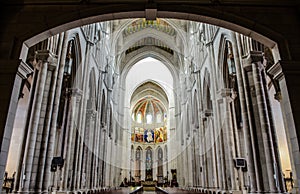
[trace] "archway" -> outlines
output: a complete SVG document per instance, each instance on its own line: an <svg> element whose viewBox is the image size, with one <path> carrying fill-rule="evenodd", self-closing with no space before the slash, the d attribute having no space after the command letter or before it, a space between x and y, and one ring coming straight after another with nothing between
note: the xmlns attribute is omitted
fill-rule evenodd
<svg viewBox="0 0 300 194"><path fill-rule="evenodd" d="M231 28L237 27L235 26ZM184 17L183 15L182 17ZM215 22L217 22L216 20ZM171 15L172 15L172 14L171 13ZM224 25L225 25L225 24L224 23ZM30 41L29 40L29 42L30 42Z"/></svg>

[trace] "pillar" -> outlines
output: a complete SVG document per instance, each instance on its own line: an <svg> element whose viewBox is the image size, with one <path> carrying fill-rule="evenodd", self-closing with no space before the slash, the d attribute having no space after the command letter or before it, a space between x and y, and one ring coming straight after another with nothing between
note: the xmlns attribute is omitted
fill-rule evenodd
<svg viewBox="0 0 300 194"><path fill-rule="evenodd" d="M69 131L68 137L67 139L65 152L63 172L64 172L63 176L64 180L64 184L65 189L72 190L74 187L74 176L73 178L75 168L74 161L74 157L76 136L76 132L78 129L78 120L79 106L81 99L82 95L82 91L80 89L76 88L71 88L73 89L69 89L71 97L69 110L69 115L68 122L69 122L67 130Z"/></svg>
<svg viewBox="0 0 300 194"><path fill-rule="evenodd" d="M19 60L5 60L1 59L0 63L5 65L0 66L0 80L1 86L0 84L1 93L0 100L2 105L0 107L1 139L0 146L1 150L0 155L1 160L0 161L0 185L3 185L3 179L6 166L7 159L11 137L13 129L13 125L17 108L18 98L19 100L19 95L22 89L21 87L23 79L27 79L27 76L33 72L33 69L24 62Z"/></svg>
<svg viewBox="0 0 300 194"><path fill-rule="evenodd" d="M227 181L227 189L232 190L237 190L237 173L234 164L235 154L236 150L235 152L234 133L233 135L234 128L231 122L232 120L232 114L230 110L230 104L231 104L233 100L231 97L231 89L224 89L220 92L223 98L224 112L225 112L224 125L222 126L223 130L224 137L225 155L225 177Z"/></svg>
<svg viewBox="0 0 300 194"><path fill-rule="evenodd" d="M251 106L252 110L251 112L254 116L253 124L255 128L253 128L255 132L252 136L256 145L256 149L253 150L258 158L257 167L258 172L259 170L259 181L261 185L261 190L264 192L280 192L280 189L276 181L278 180L277 171L281 171L276 164L276 161L274 149L274 140L272 134L271 121L270 121L266 95L264 89L264 82L262 74L263 74L264 67L262 63L263 60L261 52L250 51L250 53L247 58L243 59L244 66L248 69L247 77L249 82L250 87L251 101Z"/></svg>
<svg viewBox="0 0 300 194"><path fill-rule="evenodd" d="M52 67L51 66L56 63L55 60L56 60L49 51L42 51L36 55L37 59L36 67L38 75L36 88L35 89L35 94L29 124L29 128L27 148L27 154L24 161L25 165L25 178L24 183L23 192L29 192L35 190L36 186L36 182L38 174L38 153L40 149L40 143L42 139L43 124L45 116L45 106L47 106L49 88L50 84L51 78L52 73L50 72Z"/></svg>
<svg viewBox="0 0 300 194"><path fill-rule="evenodd" d="M242 47L240 39L240 35L237 33L231 35L233 40L232 43L234 56L234 60L236 65L236 72L238 88L240 102L241 110L243 125L242 127L245 150L245 155L247 163L247 176L245 184L248 189L250 193L258 191L258 187L256 179L256 173L255 169L256 165L255 161L255 157L253 154L253 150L251 134L252 134L251 123L250 123L252 116L248 111L249 107L249 95L247 90L248 86L246 79L246 72L244 68L240 59L242 55Z"/></svg>
<svg viewBox="0 0 300 194"><path fill-rule="evenodd" d="M37 178L32 181L32 187L35 187L36 190L40 192L44 190L42 188L45 171L50 171L45 166L47 158L46 156L48 145L49 134L52 117L53 109L53 103L55 94L55 90L57 78L57 58L48 51L38 51L36 56L37 60L41 60L46 61L49 63L47 71L47 76L45 85L42 105L41 112L38 129L39 137L36 141L35 156L35 162L32 172L37 174ZM46 193L48 188L45 188Z"/></svg>
<svg viewBox="0 0 300 194"><path fill-rule="evenodd" d="M294 184L293 193L299 193L300 177L300 159L299 141L300 133L297 129L300 124L299 117L300 113L299 96L300 85L299 76L300 74L299 61L279 61L268 69L268 73L272 76L276 84L278 84L278 89L275 98L279 100L282 112L289 150L289 153L291 157L291 161L293 176Z"/></svg>

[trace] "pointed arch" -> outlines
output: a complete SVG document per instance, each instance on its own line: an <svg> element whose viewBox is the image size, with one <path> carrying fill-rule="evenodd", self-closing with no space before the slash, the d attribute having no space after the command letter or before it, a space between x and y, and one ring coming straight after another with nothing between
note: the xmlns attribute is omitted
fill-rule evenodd
<svg viewBox="0 0 300 194"><path fill-rule="evenodd" d="M212 106L211 89L210 78L210 74L208 70L206 69L205 68L203 83L203 105L205 110L212 110Z"/></svg>
<svg viewBox="0 0 300 194"><path fill-rule="evenodd" d="M197 90L194 90L193 99L193 112L192 119L193 117L193 122L195 129L199 129L199 106L198 99Z"/></svg>

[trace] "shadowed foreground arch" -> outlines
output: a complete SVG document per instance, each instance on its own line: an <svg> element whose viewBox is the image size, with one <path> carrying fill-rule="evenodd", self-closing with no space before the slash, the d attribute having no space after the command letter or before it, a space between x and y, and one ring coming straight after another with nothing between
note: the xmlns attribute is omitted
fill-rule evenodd
<svg viewBox="0 0 300 194"><path fill-rule="evenodd" d="M299 96L297 92L299 89L299 68L300 54L299 19L297 16L297 7L299 11L299 4L295 1L278 1L272 2L273 6L266 3L239 3L235 4L228 3L212 4L207 1L169 1L157 0L155 5L150 5L146 3L133 0L129 0L124 3L121 1L109 3L98 1L82 4L74 2L55 4L43 4L42 0L39 4L24 2L9 1L1 6L2 17L1 21L4 27L1 30L0 39L1 37L0 48L1 74L0 83L2 94L1 99L2 103L0 123L1 127L0 135L1 139L1 158L6 158L11 134L13 120L14 120L18 99L18 95L22 79L25 79L31 70L24 64L27 54L28 48L38 42L51 36L69 29L98 21L103 21L117 19L139 17L161 17L183 19L205 22L221 26L241 33L249 36L276 50L278 46L281 55L274 60L278 61L283 58L277 65L270 69L270 73L274 75L280 81L280 85L283 98L281 102L289 127L290 133L296 140L293 144L299 147L299 133L300 121L299 117L300 113ZM4 171L6 160L1 160L0 173ZM284 13L284 19L280 13ZM285 74L282 77L282 70ZM295 29L291 31L291 26ZM300 168L298 163L296 168ZM15 77L18 70L17 78Z"/></svg>

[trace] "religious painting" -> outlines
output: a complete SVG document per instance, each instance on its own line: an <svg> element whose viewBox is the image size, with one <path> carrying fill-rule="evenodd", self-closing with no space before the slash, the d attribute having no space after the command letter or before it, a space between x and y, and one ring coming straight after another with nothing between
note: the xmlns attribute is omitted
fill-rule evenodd
<svg viewBox="0 0 300 194"><path fill-rule="evenodd" d="M167 128L165 127L159 127L161 128L156 128L155 131L155 143L158 143L163 142L167 140Z"/></svg>
<svg viewBox="0 0 300 194"><path fill-rule="evenodd" d="M154 130L152 129L145 129L144 134L144 141L148 143L154 142Z"/></svg>
<svg viewBox="0 0 300 194"><path fill-rule="evenodd" d="M143 143L143 139L144 129L142 128L135 127L134 130L134 132L131 137L131 140L136 142Z"/></svg>

